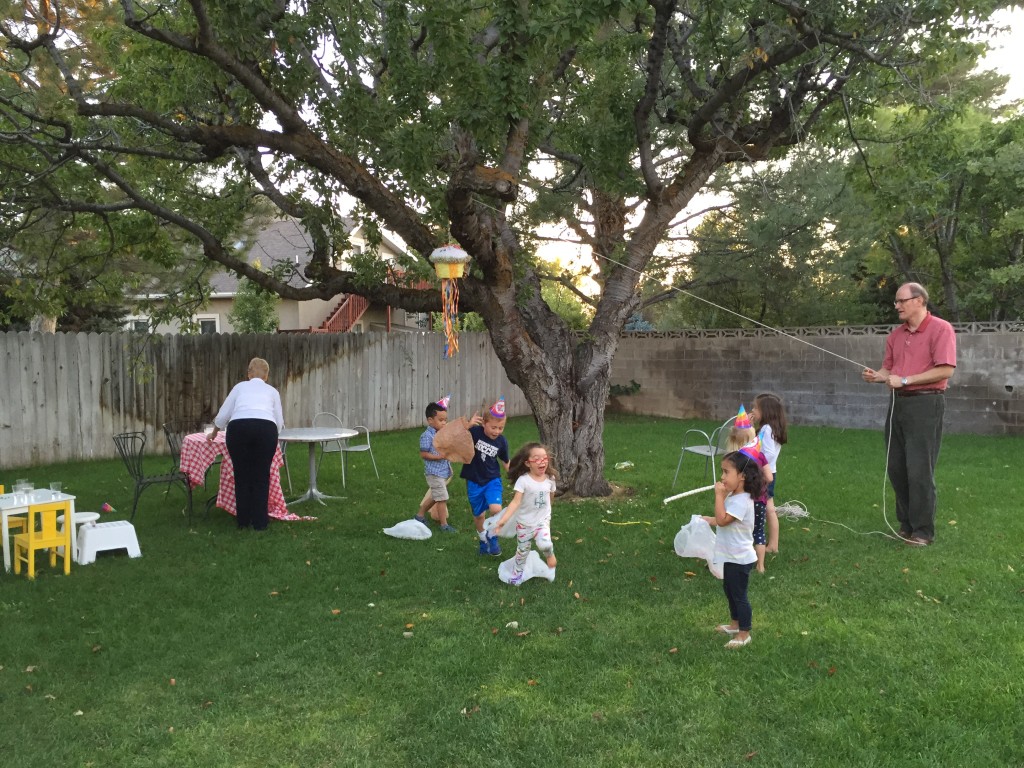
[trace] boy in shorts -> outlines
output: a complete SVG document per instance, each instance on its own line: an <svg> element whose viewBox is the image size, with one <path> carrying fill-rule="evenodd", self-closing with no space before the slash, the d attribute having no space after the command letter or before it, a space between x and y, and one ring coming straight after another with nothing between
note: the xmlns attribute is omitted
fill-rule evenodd
<svg viewBox="0 0 1024 768"><path fill-rule="evenodd" d="M497 537L487 535L483 525L488 511L493 515L500 514L502 507L502 492L501 465L508 471L509 461L508 442L502 434L506 423L504 398L502 397L482 415L473 415L469 431L474 443L474 456L471 463L464 465L459 476L467 481L467 492L479 541L479 555L501 555L501 549Z"/></svg>
<svg viewBox="0 0 1024 768"><path fill-rule="evenodd" d="M447 424L448 418L447 408L449 397L445 396L441 401L429 403L425 410L427 428L422 434L419 441L420 455L424 462L424 469L428 490L420 504L415 519L427 526L426 515L429 511L432 518L437 520L441 531L454 534L458 530L448 524L448 494L447 485L453 475L450 462L437 452L434 443L435 433Z"/></svg>

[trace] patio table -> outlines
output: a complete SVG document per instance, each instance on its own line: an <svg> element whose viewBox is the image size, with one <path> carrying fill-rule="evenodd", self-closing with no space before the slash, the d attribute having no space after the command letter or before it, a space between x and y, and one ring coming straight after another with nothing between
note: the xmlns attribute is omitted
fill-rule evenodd
<svg viewBox="0 0 1024 768"><path fill-rule="evenodd" d="M211 442L204 433L187 434L182 441L180 469L187 475L193 488L204 483L205 473L218 457L222 457L220 476L216 506L233 515L237 515L237 507L235 494L235 480L231 458L226 448L225 433L220 431ZM272 460L268 504L268 515L272 518L282 520L298 520L302 518L289 512L282 491L279 471L285 459L278 447Z"/></svg>
<svg viewBox="0 0 1024 768"><path fill-rule="evenodd" d="M317 484L317 464L315 450L317 444L333 441L345 441L355 437L359 434L356 430L342 427L301 427L283 429L278 436L281 442L296 442L309 444L309 467L310 477L309 488L305 494L289 503L296 504L313 499L324 505L324 499L343 497L330 496L319 491Z"/></svg>

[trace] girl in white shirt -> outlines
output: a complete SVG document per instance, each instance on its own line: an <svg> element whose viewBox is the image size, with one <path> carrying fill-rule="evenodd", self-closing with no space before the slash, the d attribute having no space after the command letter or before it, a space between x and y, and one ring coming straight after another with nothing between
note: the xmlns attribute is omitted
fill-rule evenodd
<svg viewBox="0 0 1024 768"><path fill-rule="evenodd" d="M721 463L722 474L715 486L715 516L704 516L704 521L717 526L716 547L713 561L722 564L724 590L728 600L731 622L717 626L715 631L732 636L725 648L737 648L747 645L751 639L752 612L747 593L750 572L758 559L753 545L754 501L762 492L765 482L756 444L725 455Z"/></svg>
<svg viewBox="0 0 1024 768"><path fill-rule="evenodd" d="M760 426L758 436L762 443L767 469L772 473L767 488L768 499L766 513L767 541L766 552L773 553L779 551L779 524L774 501L774 495L777 476L777 463L782 447L788 440L786 414L782 399L773 393L763 393L756 396L751 413L753 421Z"/></svg>
<svg viewBox="0 0 1024 768"><path fill-rule="evenodd" d="M494 536L498 536L503 525L516 515L517 550L509 583L518 586L523 579L524 569L533 541L537 541L537 547L551 569L556 563L550 531L551 507L557 474L545 447L539 443L531 442L523 446L510 461L508 469L509 482L514 482L514 498L502 513L494 528Z"/></svg>

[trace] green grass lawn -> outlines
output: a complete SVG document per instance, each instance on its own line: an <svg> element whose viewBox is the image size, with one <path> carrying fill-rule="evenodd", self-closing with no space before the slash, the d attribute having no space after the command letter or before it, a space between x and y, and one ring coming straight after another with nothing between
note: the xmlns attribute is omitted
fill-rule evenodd
<svg viewBox="0 0 1024 768"><path fill-rule="evenodd" d="M65 576L44 566L36 581L0 575L0 754L4 765L131 766L657 766L806 765L895 766L1024 765L1024 649L1020 439L948 435L942 450L937 541L918 550L867 532L882 530L884 446L880 432L795 427L781 457L778 499L805 502L813 519L782 522L781 551L751 583L755 639L747 648L728 652L712 627L729 617L721 586L698 561L683 561L672 552L672 537L693 513L710 514L710 493L665 505L687 421L613 416L605 429L608 478L636 491L622 499L555 503L553 526L559 563L557 580L508 587L496 578L497 558L479 558L462 483L453 481L452 521L461 531L419 542L388 539L380 529L411 516L425 488L415 431L373 435L379 482L364 455L354 457L345 501L293 508L319 520L273 524L265 535L237 531L224 512L202 517L200 495L191 531L183 521L181 490L148 489L135 522L144 557L107 554ZM104 461L20 470L0 479L62 480L84 511L108 501L123 512L131 509L127 476L118 462ZM513 419L506 432L513 449L536 434L531 420ZM703 461L689 457L676 492L702 484ZM338 457L328 455L319 487L341 493ZM296 494L305 487L305 446L289 453ZM627 459L633 470L611 469Z"/></svg>

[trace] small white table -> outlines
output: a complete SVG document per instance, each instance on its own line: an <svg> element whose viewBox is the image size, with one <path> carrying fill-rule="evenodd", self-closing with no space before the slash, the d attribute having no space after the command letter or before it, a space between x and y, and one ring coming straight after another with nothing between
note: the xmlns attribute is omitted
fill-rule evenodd
<svg viewBox="0 0 1024 768"><path fill-rule="evenodd" d="M75 512L75 496L62 493L55 493L47 489L38 489L31 491L0 495L0 533L2 540L4 567L8 573L11 569L11 545L8 524L9 518L15 515L23 515L28 514L30 505L59 501L69 501L70 513L73 520ZM26 500L21 502L15 500L23 495Z"/></svg>
<svg viewBox="0 0 1024 768"><path fill-rule="evenodd" d="M287 443L296 442L309 444L309 465L310 477L309 488L304 495L287 503L296 504L312 499L324 504L324 499L341 497L330 496L319 491L317 487L317 464L315 450L317 444L336 440L343 441L353 438L359 434L356 430L342 427L302 427L298 428L287 428L279 432L278 437L279 441Z"/></svg>

